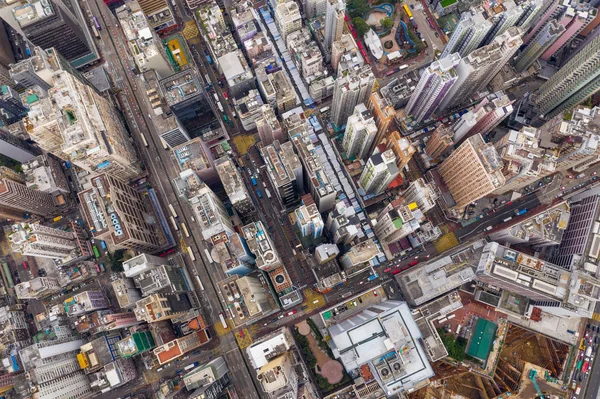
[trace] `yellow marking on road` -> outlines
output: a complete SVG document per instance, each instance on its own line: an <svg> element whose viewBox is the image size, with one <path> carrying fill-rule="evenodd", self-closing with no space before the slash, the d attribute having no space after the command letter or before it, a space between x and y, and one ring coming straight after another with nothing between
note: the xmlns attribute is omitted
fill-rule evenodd
<svg viewBox="0 0 600 399"><path fill-rule="evenodd" d="M236 340L240 349L244 349L252 344L253 340L247 328L244 328L244 329L236 331L234 335L235 335Z"/></svg>
<svg viewBox="0 0 600 399"><path fill-rule="evenodd" d="M195 25L195 21L191 20L186 22L185 26L182 32L186 40L190 40L190 39L198 36L199 31L196 24Z"/></svg>
<svg viewBox="0 0 600 399"><path fill-rule="evenodd" d="M459 243L454 233L450 232L451 233L446 234L436 241L435 240L434 244L438 253L441 253L459 245Z"/></svg>
<svg viewBox="0 0 600 399"><path fill-rule="evenodd" d="M592 319L596 321L600 321L600 314L598 313L593 313Z"/></svg>
<svg viewBox="0 0 600 399"><path fill-rule="evenodd" d="M255 144L255 140L253 135L238 135L233 137L233 141L240 155L243 155L247 153L249 148L253 146Z"/></svg>
<svg viewBox="0 0 600 399"><path fill-rule="evenodd" d="M220 321L214 324L213 326L218 335L221 336L225 335L232 331L233 325L233 324L229 319L225 319L228 326L226 330L223 326Z"/></svg>
<svg viewBox="0 0 600 399"><path fill-rule="evenodd" d="M305 305L307 306L306 313L310 312L313 310L318 309L322 307L326 304L324 296L321 294L316 292L309 288L308 288L303 291L305 299Z"/></svg>

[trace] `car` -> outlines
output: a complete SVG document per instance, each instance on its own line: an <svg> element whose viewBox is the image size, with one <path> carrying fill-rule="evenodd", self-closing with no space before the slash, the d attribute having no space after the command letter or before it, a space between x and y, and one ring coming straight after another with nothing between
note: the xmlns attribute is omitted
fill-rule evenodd
<svg viewBox="0 0 600 399"><path fill-rule="evenodd" d="M286 313L286 316L291 316L297 313L297 310L295 309L291 310L290 312Z"/></svg>
<svg viewBox="0 0 600 399"><path fill-rule="evenodd" d="M597 336L595 337L594 338L594 344L598 344L598 336Z"/></svg>
<svg viewBox="0 0 600 399"><path fill-rule="evenodd" d="M486 213L490 211L490 208L483 208L482 213Z"/></svg>
<svg viewBox="0 0 600 399"><path fill-rule="evenodd" d="M595 176L591 178L593 179L591 180L595 181L599 179L600 177L599 176Z"/></svg>
<svg viewBox="0 0 600 399"><path fill-rule="evenodd" d="M543 186L543 182L541 181L539 182L538 183L538 187L542 187Z"/></svg>
<svg viewBox="0 0 600 399"><path fill-rule="evenodd" d="M180 374L184 372L183 371L182 369L178 369L177 371L176 369L176 374Z"/></svg>
<svg viewBox="0 0 600 399"><path fill-rule="evenodd" d="M596 171L592 173L591 172L591 176L593 176L597 175L598 172Z"/></svg>
<svg viewBox="0 0 600 399"><path fill-rule="evenodd" d="M285 317L285 314L282 314L278 316L278 319L283 319L281 318Z"/></svg>
<svg viewBox="0 0 600 399"><path fill-rule="evenodd" d="M377 297L378 295L378 293L375 289L373 292L373 295Z"/></svg>
<svg viewBox="0 0 600 399"><path fill-rule="evenodd" d="M158 367L160 368L156 369L156 372L160 372L165 368L163 367Z"/></svg>
<svg viewBox="0 0 600 399"><path fill-rule="evenodd" d="M227 101L228 97L226 91L222 91L223 98L224 97Z"/></svg>
<svg viewBox="0 0 600 399"><path fill-rule="evenodd" d="M562 191L566 190L567 187L565 186L563 186L559 189Z"/></svg>
<svg viewBox="0 0 600 399"><path fill-rule="evenodd" d="M361 297L358 297L358 299L359 303L363 303L363 301Z"/></svg>
<svg viewBox="0 0 600 399"><path fill-rule="evenodd" d="M575 178L574 177L573 175L567 175L566 178L571 179Z"/></svg>

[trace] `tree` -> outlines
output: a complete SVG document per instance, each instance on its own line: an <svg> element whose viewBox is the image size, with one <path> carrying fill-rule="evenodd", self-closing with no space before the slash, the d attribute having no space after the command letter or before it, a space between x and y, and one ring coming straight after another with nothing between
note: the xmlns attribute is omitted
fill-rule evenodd
<svg viewBox="0 0 600 399"><path fill-rule="evenodd" d="M362 17L356 17L352 19L353 26L354 25L359 36L364 36L371 28L365 21Z"/></svg>
<svg viewBox="0 0 600 399"><path fill-rule="evenodd" d="M380 22L381 27L386 30L390 29L393 27L394 21L389 17L384 17Z"/></svg>
<svg viewBox="0 0 600 399"><path fill-rule="evenodd" d="M366 0L350 0L347 4L349 10L352 17L361 17L366 13L368 12L370 8Z"/></svg>

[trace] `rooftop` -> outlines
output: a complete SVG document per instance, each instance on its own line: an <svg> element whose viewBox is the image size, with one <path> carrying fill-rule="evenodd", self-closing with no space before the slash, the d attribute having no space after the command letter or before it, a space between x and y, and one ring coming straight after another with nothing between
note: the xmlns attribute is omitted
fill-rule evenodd
<svg viewBox="0 0 600 399"><path fill-rule="evenodd" d="M296 179L295 170L298 170L301 166L300 162L297 156L294 152L292 142L286 142L281 144L276 140L272 144L262 148L260 151L267 167L266 170L269 175L276 186L282 186Z"/></svg>
<svg viewBox="0 0 600 399"><path fill-rule="evenodd" d="M234 208L239 203L251 201L251 198L248 192L241 176L238 170L229 157L223 157L215 160L215 167L227 194Z"/></svg>
<svg viewBox="0 0 600 399"><path fill-rule="evenodd" d="M371 373L389 396L400 392L413 390L423 381L433 376L434 372L429 363L420 342L422 335L406 303L393 301L387 301L379 304L375 304L355 316L329 327L329 331L331 338L331 346L335 357L339 358L348 372L352 372L362 366L369 368Z"/></svg>
<svg viewBox="0 0 600 399"><path fill-rule="evenodd" d="M414 266L407 271L395 276L408 303L414 306L419 306L474 279L475 275L474 269L479 262L479 257L486 243L484 240L474 242L461 245L423 264Z"/></svg>
<svg viewBox="0 0 600 399"><path fill-rule="evenodd" d="M261 221L258 221L247 225L242 228L243 234L252 253L257 257L256 262L257 267L263 269L270 269L275 267L281 263L280 259L273 244L271 239L268 234Z"/></svg>
<svg viewBox="0 0 600 399"><path fill-rule="evenodd" d="M160 81L160 84L166 99L168 105L172 106L193 97L201 94L201 83L198 77L193 74L191 70L185 70L172 75Z"/></svg>

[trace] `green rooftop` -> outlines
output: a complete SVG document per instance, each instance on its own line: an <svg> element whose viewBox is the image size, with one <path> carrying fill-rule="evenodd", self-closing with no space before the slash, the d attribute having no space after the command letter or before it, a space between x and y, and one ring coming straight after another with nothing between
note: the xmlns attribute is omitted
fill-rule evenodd
<svg viewBox="0 0 600 399"><path fill-rule="evenodd" d="M30 104L37 102L39 99L37 95L35 94L28 94L26 98L27 103Z"/></svg>
<svg viewBox="0 0 600 399"><path fill-rule="evenodd" d="M393 224L396 229L400 229L403 225L403 221L401 217L399 217L393 220Z"/></svg>
<svg viewBox="0 0 600 399"><path fill-rule="evenodd" d="M442 0L440 3L440 5L444 8L445 8L456 3L458 1L456 0Z"/></svg>
<svg viewBox="0 0 600 399"><path fill-rule="evenodd" d="M480 317L477 322L475 330L470 342L467 352L467 355L481 360L485 362L487 359L492 348L493 342L495 338L497 328L496 324Z"/></svg>

